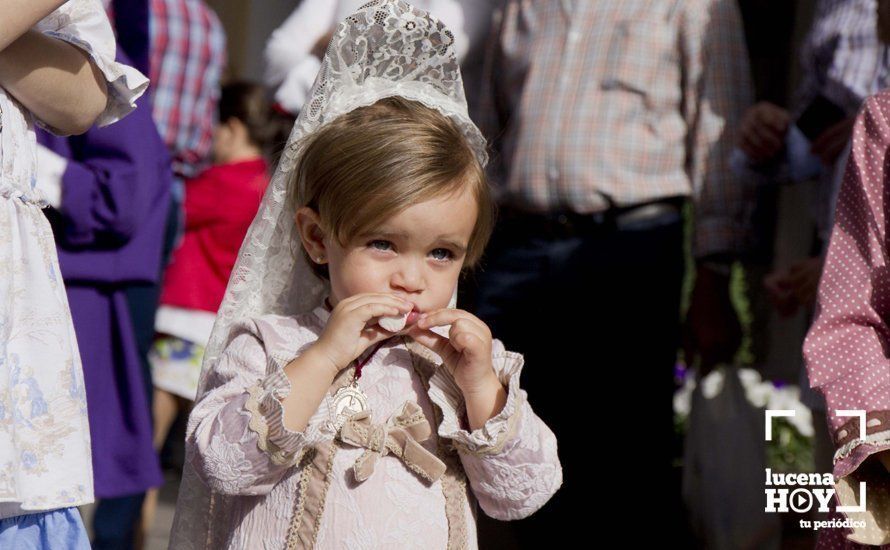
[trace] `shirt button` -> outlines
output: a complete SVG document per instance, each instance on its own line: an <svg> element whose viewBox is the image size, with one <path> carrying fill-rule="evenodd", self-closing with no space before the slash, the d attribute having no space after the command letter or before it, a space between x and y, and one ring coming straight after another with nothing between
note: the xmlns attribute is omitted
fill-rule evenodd
<svg viewBox="0 0 890 550"><path fill-rule="evenodd" d="M551 181L555 181L559 179L560 172L559 171L555 166L551 166L548 170L548 177Z"/></svg>
<svg viewBox="0 0 890 550"><path fill-rule="evenodd" d="M577 31L570 31L568 35L568 39L570 43L577 43L580 38L580 33Z"/></svg>

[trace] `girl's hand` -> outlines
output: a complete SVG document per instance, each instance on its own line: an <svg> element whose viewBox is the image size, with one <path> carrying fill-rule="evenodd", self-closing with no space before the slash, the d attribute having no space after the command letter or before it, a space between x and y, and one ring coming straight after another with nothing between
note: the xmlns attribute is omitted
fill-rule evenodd
<svg viewBox="0 0 890 550"><path fill-rule="evenodd" d="M492 335L487 325L475 316L463 310L444 308L423 315L416 323L408 328L407 334L419 343L427 347L442 357L444 364L465 396L499 384L492 362ZM448 338L439 335L428 328L451 324Z"/></svg>
<svg viewBox="0 0 890 550"><path fill-rule="evenodd" d="M377 325L375 318L399 315L411 310L414 305L391 294L377 293L360 293L341 300L333 310L322 334L312 348L328 359L337 374L346 368L371 345L395 335Z"/></svg>

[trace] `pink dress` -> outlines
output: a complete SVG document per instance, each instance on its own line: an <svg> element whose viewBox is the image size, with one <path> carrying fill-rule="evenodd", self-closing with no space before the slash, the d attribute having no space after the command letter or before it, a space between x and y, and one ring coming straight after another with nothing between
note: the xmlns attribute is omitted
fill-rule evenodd
<svg viewBox="0 0 890 550"><path fill-rule="evenodd" d="M890 141L890 90L868 98L856 121L851 153L840 192L835 219L819 289L817 316L805 341L804 352L811 386L823 393L827 406L830 432L836 448L833 471L838 504L846 506L859 506L859 483L865 481L866 503L864 512L832 513L834 520L864 521L865 527L824 529L819 532L818 549L861 548L860 543L890 547L890 473L876 460L866 460L873 454L890 449L890 274L888 259L887 209L890 205L890 186L887 182ZM860 439L860 418L836 414L840 410L860 410L865 412L866 440Z"/></svg>
<svg viewBox="0 0 890 550"><path fill-rule="evenodd" d="M358 385L368 397L369 418L355 430L368 434L368 441L345 443L327 423L333 419L331 394L352 378L352 367L342 372L302 433L284 428L280 399L292 389L282 367L320 337L330 313L322 306L297 317L268 315L243 323L212 373L193 411L187 442L191 464L213 492L209 506L180 493L170 548L476 548L476 503L491 517L503 520L524 518L542 507L563 483L555 435L533 411L518 383L524 360L520 354L505 350L502 341L493 339L493 365L509 396L503 410L472 434L460 426L465 411L462 394L436 354L409 339L394 338L386 341L364 366ZM359 483L354 471L357 461L369 476ZM372 443L375 435L386 434L386 449ZM413 431L428 422L428 438Z"/></svg>

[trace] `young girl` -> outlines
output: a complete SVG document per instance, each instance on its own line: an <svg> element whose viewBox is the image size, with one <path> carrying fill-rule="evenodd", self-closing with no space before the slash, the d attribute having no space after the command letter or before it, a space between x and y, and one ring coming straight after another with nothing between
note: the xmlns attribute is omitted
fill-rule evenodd
<svg viewBox="0 0 890 550"><path fill-rule="evenodd" d="M172 533L171 548L476 548L476 500L487 515L503 520L527 517L546 503L563 482L554 435L534 413L519 383L523 357L506 349L475 316L453 307L460 273L479 259L492 228L492 203L484 173L485 143L469 119L450 33L439 22L401 1L377 0L343 21L332 39L310 101L301 113L279 168L241 250L205 356L205 368L187 433L187 463ZM383 328L383 317L397 317L408 326Z"/></svg>
<svg viewBox="0 0 890 550"><path fill-rule="evenodd" d="M41 209L47 205L45 195L36 187L36 160L35 121L62 134L82 133L95 122L106 125L130 112L149 82L137 71L114 62L115 44L111 28L100 3L95 0L7 0L0 3L0 219L0 548L90 548L76 506L93 502L93 484L86 400L80 358L50 227Z"/></svg>

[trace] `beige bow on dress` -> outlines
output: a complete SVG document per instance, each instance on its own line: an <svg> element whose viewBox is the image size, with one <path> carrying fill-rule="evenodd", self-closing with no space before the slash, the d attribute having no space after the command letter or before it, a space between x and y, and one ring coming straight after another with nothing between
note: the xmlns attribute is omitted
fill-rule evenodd
<svg viewBox="0 0 890 550"><path fill-rule="evenodd" d="M406 401L401 410L391 415L385 424L371 424L369 410L358 412L345 422L338 435L342 442L367 449L356 461L353 468L356 479L360 482L364 481L373 473L377 460L389 453L401 458L410 469L431 482L440 478L446 470L446 465L437 457L419 443L429 438L431 434L431 427L422 410L416 403Z"/></svg>

